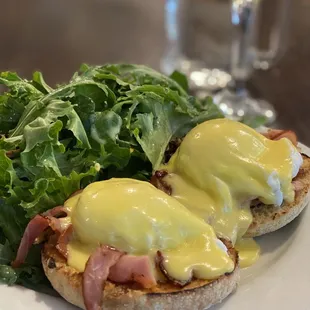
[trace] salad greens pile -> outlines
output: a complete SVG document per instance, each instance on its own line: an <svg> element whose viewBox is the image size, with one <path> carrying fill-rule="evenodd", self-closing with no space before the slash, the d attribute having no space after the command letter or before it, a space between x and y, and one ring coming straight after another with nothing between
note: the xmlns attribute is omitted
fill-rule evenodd
<svg viewBox="0 0 310 310"><path fill-rule="evenodd" d="M202 101L188 95L186 78L177 72L167 77L145 66L124 64L91 67L84 64L68 83L53 88L46 84L40 72L35 72L31 81L19 77L15 72L0 72L0 84L6 85L7 91L0 96L0 281L9 284L17 283L40 290L46 291L48 286L40 262L40 246L34 246L24 266L16 270L10 267L26 225L33 216L55 206L60 205L75 191L94 181L116 177L129 177L148 180L153 170L161 164L166 149L171 139L184 136L195 125L208 119L221 117L221 114L210 98Z"/></svg>

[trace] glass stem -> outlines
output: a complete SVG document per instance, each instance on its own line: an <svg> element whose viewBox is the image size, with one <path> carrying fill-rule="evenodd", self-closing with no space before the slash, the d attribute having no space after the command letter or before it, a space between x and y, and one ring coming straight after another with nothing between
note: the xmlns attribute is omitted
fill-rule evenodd
<svg viewBox="0 0 310 310"><path fill-rule="evenodd" d="M248 92L246 88L246 81L242 79L238 79L238 80L233 81L230 86L230 91L234 92L236 95L243 98L247 96L248 94Z"/></svg>
<svg viewBox="0 0 310 310"><path fill-rule="evenodd" d="M231 71L232 79L239 85L239 81L243 81L243 83L248 79L251 72L252 72L255 55L254 43L256 38L255 23L256 19L255 19L257 7L258 0L231 0L231 18L234 29L234 33L233 37L231 57Z"/></svg>

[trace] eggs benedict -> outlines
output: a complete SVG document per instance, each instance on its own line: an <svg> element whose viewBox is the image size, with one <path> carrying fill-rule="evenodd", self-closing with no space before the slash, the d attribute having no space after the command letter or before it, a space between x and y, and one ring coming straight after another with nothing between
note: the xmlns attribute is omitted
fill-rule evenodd
<svg viewBox="0 0 310 310"><path fill-rule="evenodd" d="M259 249L252 240L240 240L245 236L250 237L273 231L270 229L265 231L257 224L257 215L256 208L251 207L254 201L259 202L261 213L270 206L277 212L287 205L293 210L296 205L298 211L293 211L293 216L289 217L279 225L272 226L277 228L286 224L299 214L308 200L309 181L304 188L306 193L300 200L292 181L298 174L303 163L303 158L291 141L284 137L275 141L238 122L226 119L216 119L202 123L190 131L167 163L161 167L160 171L155 172L152 182L158 187L169 193L190 210L214 228L218 236L232 242L240 250L241 264L247 266L257 260ZM252 255L245 255L250 248ZM304 164L309 164L307 159ZM298 201L302 200L301 206Z"/></svg>
<svg viewBox="0 0 310 310"><path fill-rule="evenodd" d="M236 252L229 242L218 239L212 227L187 209L176 199L157 189L149 183L130 179L111 179L107 181L96 182L89 185L82 191L69 198L64 204L32 219L26 229L15 260L12 265L17 267L23 263L30 246L38 236L42 236L42 232L48 236L42 252L42 261L45 272L53 287L68 301L86 310L111 308L122 309L146 308L151 309L204 309L220 301L233 291L238 281L238 260Z"/></svg>

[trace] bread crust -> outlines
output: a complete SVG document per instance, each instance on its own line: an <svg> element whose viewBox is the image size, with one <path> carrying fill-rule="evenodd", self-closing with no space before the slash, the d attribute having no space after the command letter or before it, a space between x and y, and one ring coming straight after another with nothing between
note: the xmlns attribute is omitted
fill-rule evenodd
<svg viewBox="0 0 310 310"><path fill-rule="evenodd" d="M300 190L296 191L295 198L294 202L290 203L285 203L280 207L272 205L266 205L262 203L257 203L251 207L251 209L253 216L253 221L244 237L254 237L259 236L278 230L292 221L300 214L310 201L310 159L307 155L303 155L303 164L298 174L294 180L294 182L298 182L301 186Z"/></svg>
<svg viewBox="0 0 310 310"><path fill-rule="evenodd" d="M235 268L232 273L224 275L217 279L211 281L203 280L195 280L182 289L169 283L161 284L152 289L141 289L132 284L125 285L121 284L117 284L107 281L103 291L103 296L102 309L135 310L149 309L164 310L186 310L191 309L200 310L207 309L213 305L220 302L236 289L240 279L238 263L238 255L234 248L229 244L229 254L235 263ZM46 243L42 251L42 262L45 273L55 290L65 299L69 302L85 310L82 293L82 274L73 268L67 265L66 259L58 252L53 243Z"/></svg>

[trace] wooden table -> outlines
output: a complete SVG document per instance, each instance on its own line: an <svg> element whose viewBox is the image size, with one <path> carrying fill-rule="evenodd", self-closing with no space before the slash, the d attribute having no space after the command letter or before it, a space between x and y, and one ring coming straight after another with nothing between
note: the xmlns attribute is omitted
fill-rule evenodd
<svg viewBox="0 0 310 310"><path fill-rule="evenodd" d="M106 62L117 62L121 61L147 64L157 69L165 45L164 22L164 0L52 0L33 0L25 1L11 0L0 3L0 70L16 70L22 75L29 77L32 71L37 69L43 71L47 81L53 83L66 81L82 62L94 64L102 64ZM259 72L255 73L250 83L250 88L257 94L273 103L279 114L278 122L284 127L295 129L301 140L310 146L310 134L308 126L310 115L310 42L309 38L310 20L310 0L293 0L291 30L288 50L277 66L266 72Z"/></svg>

